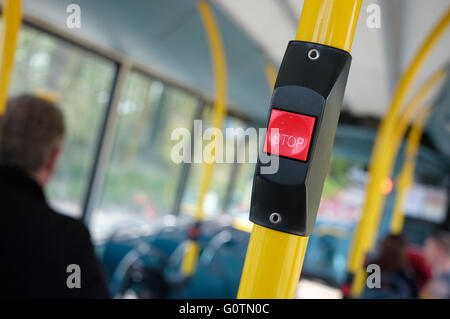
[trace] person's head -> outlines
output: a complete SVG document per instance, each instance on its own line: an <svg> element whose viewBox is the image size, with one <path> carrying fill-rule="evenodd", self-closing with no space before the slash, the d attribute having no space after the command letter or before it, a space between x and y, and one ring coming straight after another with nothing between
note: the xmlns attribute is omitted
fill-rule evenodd
<svg viewBox="0 0 450 319"><path fill-rule="evenodd" d="M403 269L407 264L407 257L406 253L407 249L407 243L403 236L391 234L384 238L381 244L379 256L377 261L382 271L390 272L394 272L398 270Z"/></svg>
<svg viewBox="0 0 450 319"><path fill-rule="evenodd" d="M2 120L0 135L0 163L3 165L13 166L22 170L29 174L39 185L45 186L51 178L61 151L65 132L64 117L62 113L57 106L45 100L27 95L24 95L10 100Z"/></svg>
<svg viewBox="0 0 450 319"><path fill-rule="evenodd" d="M449 261L450 259L450 236L447 232L439 231L427 239L425 243L424 252L427 259L431 264L434 267Z"/></svg>

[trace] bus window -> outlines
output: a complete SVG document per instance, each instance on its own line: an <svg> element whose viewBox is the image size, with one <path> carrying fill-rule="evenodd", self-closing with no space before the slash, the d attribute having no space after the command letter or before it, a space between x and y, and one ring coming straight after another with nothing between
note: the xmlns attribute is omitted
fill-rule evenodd
<svg viewBox="0 0 450 319"><path fill-rule="evenodd" d="M76 217L80 217L83 198L93 160L99 132L111 92L116 67L115 63L48 34L27 26L23 26L20 32L9 96L16 96L22 94L30 94L45 95L52 98L64 111L67 130L67 135L63 152L54 177L47 190L50 201L55 208L63 213Z"/></svg>
<svg viewBox="0 0 450 319"><path fill-rule="evenodd" d="M235 161L227 162L226 155L227 150L234 148L235 154L237 145L234 140L226 137L226 128L243 128L244 124L241 120L228 115L224 122L223 139L223 156L221 162L217 162L214 167L213 178L209 191L206 196L204 204L204 211L206 218L223 213L223 208L226 207L227 193L229 190L233 166L236 165ZM191 169L183 198L181 209L182 213L193 213L197 205L199 188L201 181L203 170L203 163L192 163ZM207 107L205 110L202 123L203 133L211 125L212 111L212 107ZM211 142L203 138L203 149ZM202 136L194 136L198 139L202 139ZM200 145L200 140L196 142Z"/></svg>
<svg viewBox="0 0 450 319"><path fill-rule="evenodd" d="M231 201L229 205L228 211L233 212L239 213L248 214L250 209L250 203L254 172L255 168L255 163L243 163L239 165L239 171L235 186L233 190Z"/></svg>
<svg viewBox="0 0 450 319"><path fill-rule="evenodd" d="M132 224L149 221L158 215L170 213L175 200L180 172L182 166L172 161L171 156L172 146L178 141L171 141L171 132L177 128L185 128L190 130L198 101L193 97L181 91L171 88L140 73L133 71L127 78L118 108L119 117L112 155L108 164L102 197L99 205L94 213L91 225L95 238L102 238L124 224Z"/></svg>

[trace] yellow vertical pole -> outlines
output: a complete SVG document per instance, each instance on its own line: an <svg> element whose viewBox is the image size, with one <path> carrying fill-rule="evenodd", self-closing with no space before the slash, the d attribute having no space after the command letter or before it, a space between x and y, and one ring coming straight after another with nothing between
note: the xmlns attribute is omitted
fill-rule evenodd
<svg viewBox="0 0 450 319"><path fill-rule="evenodd" d="M294 298L309 237L304 237L281 232L264 227L255 224L252 231L242 275L238 294L238 298ZM313 42L331 46L344 50L350 51L362 0L305 0L297 34L296 40Z"/></svg>
<svg viewBox="0 0 450 319"><path fill-rule="evenodd" d="M249 244L238 294L238 298L244 298L261 299L274 298L283 299L294 298L296 291L303 263L303 257L305 253L308 241L308 237L298 236L281 232L254 224Z"/></svg>
<svg viewBox="0 0 450 319"><path fill-rule="evenodd" d="M387 162L388 172L387 176L391 176L391 175L400 144L407 129L410 121L416 111L422 104L425 99L434 88L445 78L446 74L444 70L440 69L432 74L413 97L397 120L396 125L391 134L390 138L386 141L384 150L385 154L383 160ZM367 252L374 247L377 231L381 216L381 212L372 219L372 227L368 228L366 234L366 239L370 239L370 241L365 242L367 248L366 252ZM357 296L361 294L364 287L365 277L365 273L362 267L355 275L355 279L352 286L352 295ZM382 193L380 188L378 193Z"/></svg>
<svg viewBox="0 0 450 319"><path fill-rule="evenodd" d="M433 30L402 77L399 83L387 114L381 124L377 137L372 155L369 171L369 182L366 191L366 199L363 210L362 218L355 233L347 267L348 273L357 279L353 281L352 294L355 296L359 295L363 288L361 279L364 275L363 265L366 254L371 250L374 245L382 208L384 203L385 197L380 190L380 186L384 178L389 177L391 174L393 164L392 155L392 150L389 146L391 142L397 122L400 110L403 105L407 95L417 77L427 58L450 23L450 10L448 10L438 24ZM398 145L394 145L394 149L398 149Z"/></svg>
<svg viewBox="0 0 450 319"><path fill-rule="evenodd" d="M304 4L296 36L296 40L318 43L338 48L350 52L362 2L357 0L317 0L319 1L306 0Z"/></svg>
<svg viewBox="0 0 450 319"><path fill-rule="evenodd" d="M398 186L396 200L394 206L394 210L390 229L393 234L398 234L402 231L404 217L401 209L407 189L411 186L414 170L414 163L420 142L420 138L423 126L429 111L430 106L426 107L419 114L413 115L431 91L441 84L448 74L445 69L440 69L431 75L406 107L394 131L393 136L390 141L390 150L393 163L394 163L397 155L398 148L410 122L413 117L416 119L413 122L412 128L407 138L406 158L401 172L398 178Z"/></svg>
<svg viewBox="0 0 450 319"><path fill-rule="evenodd" d="M18 35L21 23L22 13L22 0L6 0L4 3L2 13L2 28L0 42L0 116L4 113L7 99L12 70L14 62L14 58Z"/></svg>
<svg viewBox="0 0 450 319"><path fill-rule="evenodd" d="M213 107L213 116L212 127L221 129L227 110L227 75L225 51L223 45L221 36L217 22L210 4L205 0L199 0L197 7L201 17L207 37L211 54L214 78L215 90L215 101ZM197 222L203 221L204 216L203 208L206 195L210 187L214 171L215 159L213 159L203 163L203 169L199 193L195 215ZM199 252L198 242L191 240L186 248L184 258L181 266L181 270L185 275L190 276L195 270ZM215 138L212 142L214 145L212 153L214 157L216 147L217 147Z"/></svg>
<svg viewBox="0 0 450 319"><path fill-rule="evenodd" d="M399 177L397 193L393 215L391 220L390 229L391 233L395 234L399 234L402 232L404 221L403 205L407 192L412 185L414 177L415 166L416 158L418 154L422 134L425 122L431 111L431 106L426 106L417 116L407 137L407 142L406 146L404 163Z"/></svg>
<svg viewBox="0 0 450 319"><path fill-rule="evenodd" d="M274 88L276 80L277 74L277 70L275 66L271 63L270 62L266 62L265 65L265 70L268 82L271 90Z"/></svg>

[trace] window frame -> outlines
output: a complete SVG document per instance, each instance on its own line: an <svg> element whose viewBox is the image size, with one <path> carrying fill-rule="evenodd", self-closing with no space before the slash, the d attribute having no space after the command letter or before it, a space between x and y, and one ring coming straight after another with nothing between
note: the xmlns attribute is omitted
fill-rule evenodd
<svg viewBox="0 0 450 319"><path fill-rule="evenodd" d="M108 100L105 110L102 116L102 123L96 136L96 145L94 149L95 156L91 161L87 182L84 188L84 196L82 200L82 212L79 218L88 224L92 213L101 195L106 175L105 169L112 155L112 147L117 127L117 108L127 74L132 71L136 71L153 80L159 81L170 89L177 89L191 95L198 100L198 105L193 119L203 119L204 110L213 104L214 98L194 88L184 85L132 60L122 54L101 47L69 32L54 26L40 19L25 13L22 20L22 26L28 27L83 50L113 63L115 68ZM183 164L178 180L176 194L174 198L172 213L176 215L180 214L181 202L190 176L191 164ZM228 109L226 114L242 121L247 125L252 123L249 117L239 112ZM234 171L237 176L239 169L238 164L234 163L228 183L227 192L232 191L234 179L231 175ZM228 203L224 202L222 206L226 207ZM190 132L193 134L193 125ZM227 107L232 107L231 102ZM0 17L2 12L0 7Z"/></svg>

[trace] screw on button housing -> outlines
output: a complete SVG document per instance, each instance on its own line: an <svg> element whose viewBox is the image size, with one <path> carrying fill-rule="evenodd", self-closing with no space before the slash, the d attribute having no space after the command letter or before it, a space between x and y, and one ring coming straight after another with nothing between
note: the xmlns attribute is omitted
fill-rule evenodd
<svg viewBox="0 0 450 319"><path fill-rule="evenodd" d="M316 49L313 49L309 50L308 54L308 58L311 60L317 60L320 56L320 54L318 50Z"/></svg>
<svg viewBox="0 0 450 319"><path fill-rule="evenodd" d="M272 213L269 217L270 222L274 224L277 224L281 222L281 215L277 213Z"/></svg>

